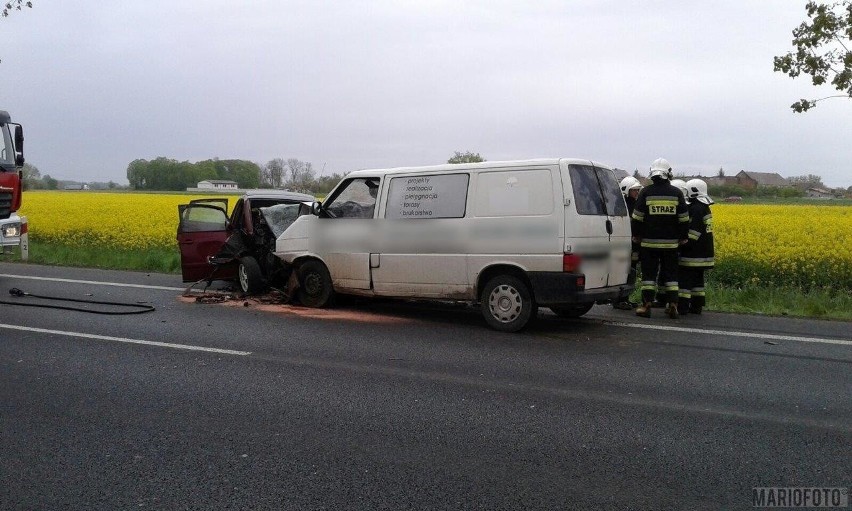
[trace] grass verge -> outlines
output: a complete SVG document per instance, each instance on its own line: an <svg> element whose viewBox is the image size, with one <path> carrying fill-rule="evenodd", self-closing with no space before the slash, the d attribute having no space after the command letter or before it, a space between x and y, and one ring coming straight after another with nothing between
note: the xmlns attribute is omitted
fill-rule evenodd
<svg viewBox="0 0 852 511"><path fill-rule="evenodd" d="M718 286L709 286L707 290L707 309L716 311L783 316L791 316L852 321L852 293L847 289L834 290L836 289L817 288L806 290L796 288L749 286L738 288Z"/></svg>
<svg viewBox="0 0 852 511"><path fill-rule="evenodd" d="M816 288L807 290L798 288L761 286L749 284L739 287L718 285L711 282L707 286L707 310L722 312L801 317L852 321L852 293L847 289ZM150 249L143 252L133 251L110 250L94 247L76 247L30 242L30 262L39 264L172 273L180 273L180 258L177 249ZM637 290L631 298L639 302L639 294Z"/></svg>
<svg viewBox="0 0 852 511"><path fill-rule="evenodd" d="M180 272L180 257L177 248L171 249L148 249L144 251L111 249L107 250L97 247L70 247L65 245L30 242L29 262L39 264L65 266L88 267L107 269L145 271L168 273L175 273Z"/></svg>

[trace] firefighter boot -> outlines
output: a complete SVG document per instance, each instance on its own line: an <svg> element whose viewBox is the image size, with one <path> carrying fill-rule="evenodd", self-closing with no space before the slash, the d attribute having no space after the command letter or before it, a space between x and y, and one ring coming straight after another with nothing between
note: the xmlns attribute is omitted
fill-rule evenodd
<svg viewBox="0 0 852 511"><path fill-rule="evenodd" d="M690 304L690 300L685 298L680 298L677 307L679 315L685 315L690 313L691 309Z"/></svg>
<svg viewBox="0 0 852 511"><path fill-rule="evenodd" d="M652 304L649 302L644 302L641 306L637 307L636 311L636 315L639 316L649 318L651 317L651 312Z"/></svg>
<svg viewBox="0 0 852 511"><path fill-rule="evenodd" d="M676 319L679 317L678 310L678 306L677 302L671 302L667 304L666 308L666 312L668 316L672 319Z"/></svg>

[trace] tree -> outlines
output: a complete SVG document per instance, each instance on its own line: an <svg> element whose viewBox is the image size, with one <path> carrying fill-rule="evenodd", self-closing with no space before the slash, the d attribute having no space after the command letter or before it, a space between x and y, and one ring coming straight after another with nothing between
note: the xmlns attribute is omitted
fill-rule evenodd
<svg viewBox="0 0 852 511"><path fill-rule="evenodd" d="M44 182L45 186L48 190L55 190L57 189L59 184L58 180L57 180L46 174L43 178L42 181Z"/></svg>
<svg viewBox="0 0 852 511"><path fill-rule="evenodd" d="M316 179L315 180L311 191L322 194L326 194L329 192L342 180L343 176L338 173L334 173L327 176L321 176Z"/></svg>
<svg viewBox="0 0 852 511"><path fill-rule="evenodd" d="M315 177L315 173L310 162L303 162L295 158L290 158L286 161L285 170L285 186L289 189L297 191L305 191L312 187Z"/></svg>
<svg viewBox="0 0 852 511"><path fill-rule="evenodd" d="M2 16L7 17L14 9L19 11L24 7L32 8L32 1L16 0L11 0L6 2L2 10Z"/></svg>
<svg viewBox="0 0 852 511"><path fill-rule="evenodd" d="M271 160L264 165L261 170L261 181L264 186L272 188L280 188L283 186L284 178L284 170L285 164L283 158L278 157Z"/></svg>
<svg viewBox="0 0 852 511"><path fill-rule="evenodd" d="M809 188L825 188L820 176L811 174L806 174L808 175L795 176L788 178L787 181L799 190L805 190Z"/></svg>
<svg viewBox="0 0 852 511"><path fill-rule="evenodd" d="M43 188L43 184L41 180L41 175L39 169L29 163L25 163L22 169L23 185L24 190Z"/></svg>
<svg viewBox="0 0 852 511"><path fill-rule="evenodd" d="M637 167L634 171L633 176L633 177L637 179L641 178L641 175Z"/></svg>
<svg viewBox="0 0 852 511"><path fill-rule="evenodd" d="M717 175L721 178L725 177L725 175L724 171L722 167L720 167L720 168Z"/></svg>
<svg viewBox="0 0 852 511"><path fill-rule="evenodd" d="M811 76L813 85L817 86L822 85L829 81L841 94L811 100L802 99L792 104L791 108L796 112L804 112L816 106L816 103L825 99L840 97L852 98L852 30L852 0L841 0L829 4L819 3L812 0L806 4L807 15L811 22L804 21L792 32L795 51L782 56L774 56L774 70L795 78L804 73Z"/></svg>
<svg viewBox="0 0 852 511"><path fill-rule="evenodd" d="M487 161L477 153L473 153L469 151L462 153L458 151L455 151L453 156L446 162L452 164L471 163L475 163Z"/></svg>
<svg viewBox="0 0 852 511"><path fill-rule="evenodd" d="M148 161L143 159L136 159L129 163L126 172L126 176L132 189L141 190L147 188L148 180Z"/></svg>

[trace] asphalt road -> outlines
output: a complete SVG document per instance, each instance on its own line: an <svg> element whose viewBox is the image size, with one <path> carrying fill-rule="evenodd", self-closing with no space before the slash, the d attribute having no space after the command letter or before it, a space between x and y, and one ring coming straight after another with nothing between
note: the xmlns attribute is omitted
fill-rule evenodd
<svg viewBox="0 0 852 511"><path fill-rule="evenodd" d="M323 311L245 301L205 304L180 299L180 278L170 275L74 269L3 263L0 267L0 301L44 303L32 297L6 297L12 286L34 294L154 305L153 313L117 317L0 303L0 509L751 509L752 487L851 487L852 475L852 323L713 314L671 320L658 313L649 320L599 305L582 320L562 320L544 312L525 333L505 334L488 330L477 311L461 306L362 301Z"/></svg>

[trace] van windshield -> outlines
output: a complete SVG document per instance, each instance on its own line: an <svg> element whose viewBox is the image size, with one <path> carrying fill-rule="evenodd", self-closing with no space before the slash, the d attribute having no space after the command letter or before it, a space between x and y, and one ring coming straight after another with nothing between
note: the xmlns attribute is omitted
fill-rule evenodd
<svg viewBox="0 0 852 511"><path fill-rule="evenodd" d="M323 205L324 210L333 218L373 218L379 182L378 178L355 178L344 184L342 189L327 203Z"/></svg>
<svg viewBox="0 0 852 511"><path fill-rule="evenodd" d="M627 216L627 208L619 187L611 171L589 165L570 165L569 169L577 212L582 215L621 216Z"/></svg>

